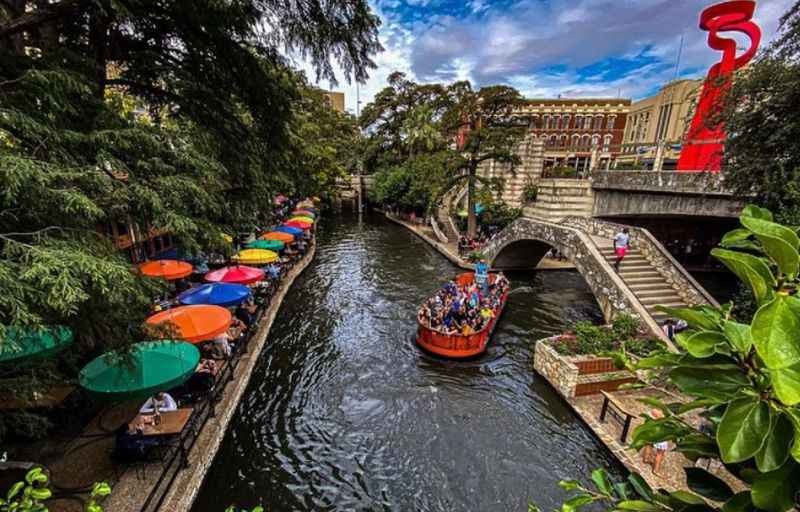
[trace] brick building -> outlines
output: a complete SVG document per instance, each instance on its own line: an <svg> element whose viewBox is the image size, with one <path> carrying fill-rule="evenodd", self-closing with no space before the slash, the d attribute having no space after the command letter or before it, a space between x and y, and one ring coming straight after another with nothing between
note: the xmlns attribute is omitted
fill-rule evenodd
<svg viewBox="0 0 800 512"><path fill-rule="evenodd" d="M598 149L599 165L614 158L620 153L626 127L627 118L631 104L631 99L616 99L599 98L595 99L529 99L519 113L528 119L532 137L544 142L545 153L544 158L544 168L567 166L581 170L588 169L591 160L593 147Z"/></svg>

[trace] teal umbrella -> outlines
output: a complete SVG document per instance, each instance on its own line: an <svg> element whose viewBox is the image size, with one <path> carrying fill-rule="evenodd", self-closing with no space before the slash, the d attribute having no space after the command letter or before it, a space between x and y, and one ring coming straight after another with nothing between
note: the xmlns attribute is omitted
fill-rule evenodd
<svg viewBox="0 0 800 512"><path fill-rule="evenodd" d="M247 249L260 249L265 250L278 251L283 250L285 246L284 242L277 240L271 240L259 239L247 244Z"/></svg>
<svg viewBox="0 0 800 512"><path fill-rule="evenodd" d="M141 342L133 346L130 352L122 353L114 351L106 353L94 359L80 371L79 380L81 387L103 399L117 401L148 398L159 392L168 390L185 382L195 371L200 359L200 351L189 343L172 341Z"/></svg>
<svg viewBox="0 0 800 512"><path fill-rule="evenodd" d="M51 327L40 330L36 330L11 326L6 328L5 336L0 342L0 362L16 361L29 358L40 358L54 355L71 344L74 339L73 333L69 328L62 326Z"/></svg>

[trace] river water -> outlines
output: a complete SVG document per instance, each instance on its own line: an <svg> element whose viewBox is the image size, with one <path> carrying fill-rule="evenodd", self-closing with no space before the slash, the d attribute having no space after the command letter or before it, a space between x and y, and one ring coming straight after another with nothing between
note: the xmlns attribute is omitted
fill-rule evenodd
<svg viewBox="0 0 800 512"><path fill-rule="evenodd" d="M512 294L485 356L470 362L445 361L422 353L414 343L416 308L458 269L410 232L375 215L344 214L325 218L319 225L317 258L296 281L278 315L250 383L194 507L194 512L221 512L230 503L248 508L262 503L272 511L526 511L529 500L548 510L559 505L565 496L556 483L561 479L584 478L594 467L606 467L614 474L623 474L615 460L532 367L534 340L559 332L578 319L600 319L600 311L580 274L562 271L512 275Z"/></svg>

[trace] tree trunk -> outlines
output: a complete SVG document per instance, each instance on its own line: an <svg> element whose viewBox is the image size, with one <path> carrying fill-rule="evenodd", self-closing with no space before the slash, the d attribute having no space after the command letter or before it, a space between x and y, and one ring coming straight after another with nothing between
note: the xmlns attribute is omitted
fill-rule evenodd
<svg viewBox="0 0 800 512"><path fill-rule="evenodd" d="M91 22L90 37L90 42L94 50L94 59L96 90L96 97L100 99L104 98L107 78L108 42L108 30L110 23L107 13L102 9L98 8L93 14L93 18Z"/></svg>
<svg viewBox="0 0 800 512"><path fill-rule="evenodd" d="M467 210L468 214L467 219L467 236L470 238L475 238L477 233L477 221L475 212L476 172L477 171L476 166L471 164L469 168L468 181L468 193Z"/></svg>

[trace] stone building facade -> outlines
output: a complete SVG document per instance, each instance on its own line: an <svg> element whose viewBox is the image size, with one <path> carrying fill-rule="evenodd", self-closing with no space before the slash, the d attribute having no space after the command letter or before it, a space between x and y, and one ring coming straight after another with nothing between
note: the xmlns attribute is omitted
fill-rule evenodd
<svg viewBox="0 0 800 512"><path fill-rule="evenodd" d="M680 155L682 140L692 119L697 98L703 84L703 80L678 80L667 84L655 95L636 102L631 105L623 140L624 144L622 154L618 159L619 164L634 165L643 168L651 165L655 158L658 144L664 144L664 169L674 168Z"/></svg>

